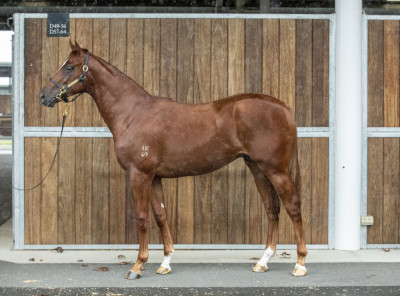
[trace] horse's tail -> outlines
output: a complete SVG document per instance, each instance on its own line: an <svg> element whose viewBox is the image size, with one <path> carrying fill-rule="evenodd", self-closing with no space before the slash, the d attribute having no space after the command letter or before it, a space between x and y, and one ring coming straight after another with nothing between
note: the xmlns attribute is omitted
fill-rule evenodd
<svg viewBox="0 0 400 296"><path fill-rule="evenodd" d="M293 185L298 197L299 197L300 200L301 192L301 180L299 164L298 157L298 141L297 130L296 133L293 145L292 153L289 165L289 175Z"/></svg>

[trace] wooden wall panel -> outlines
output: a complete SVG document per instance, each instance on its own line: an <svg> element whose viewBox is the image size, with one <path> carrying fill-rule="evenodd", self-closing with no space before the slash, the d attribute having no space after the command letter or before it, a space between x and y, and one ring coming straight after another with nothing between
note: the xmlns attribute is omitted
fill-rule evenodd
<svg viewBox="0 0 400 296"><path fill-rule="evenodd" d="M400 80L399 76L400 58L400 21L384 21L370 20L368 23L368 126L373 127L400 127Z"/></svg>
<svg viewBox="0 0 400 296"><path fill-rule="evenodd" d="M280 98L291 105L300 126L327 126L329 121L328 110L328 69L329 20L299 20L186 19L73 19L71 23L71 36L81 45L116 66L152 94L170 98L186 104L204 103L241 92L263 92ZM112 140L103 138L76 138L65 141L61 146L68 151L57 160L55 172L37 195L26 193L26 199L32 195L32 202L26 203L25 211L27 219L26 236L27 241L36 244L50 243L81 244L133 244L138 242L132 192L126 182L127 178L116 160ZM201 176L163 180L165 201L173 242L186 244L265 244L268 221L252 175L240 159L215 172ZM68 39L46 38L44 20L27 20L29 34L39 38L26 38L34 51L25 54L27 80L35 86L26 90L25 110L33 110L26 117L26 125L47 126L59 125L63 107L60 103L56 109L44 108L36 98L41 86L68 56ZM299 139L299 156L303 178L302 205L307 243L327 244L328 152L328 139ZM26 140L26 182L31 184L39 166L42 176L48 167L56 142L54 138ZM86 95L71 106L67 126L105 126L90 96ZM294 243L293 225L283 208L278 242L285 244ZM151 213L150 243L162 243L158 228ZM40 207L41 218L34 217L32 213Z"/></svg>
<svg viewBox="0 0 400 296"><path fill-rule="evenodd" d="M400 187L399 183L400 175L400 138L370 138L368 144L368 149L369 153L368 160L368 214L374 216L374 225L368 227L368 244L396 244L400 243L399 231L400 197Z"/></svg>

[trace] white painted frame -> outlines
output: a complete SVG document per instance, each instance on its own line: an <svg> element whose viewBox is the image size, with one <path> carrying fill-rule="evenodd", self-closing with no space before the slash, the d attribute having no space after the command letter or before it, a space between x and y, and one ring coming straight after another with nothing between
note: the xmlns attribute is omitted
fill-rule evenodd
<svg viewBox="0 0 400 296"><path fill-rule="evenodd" d="M298 127L298 137L324 137L329 139L329 177L328 216L328 245L308 245L308 249L332 249L335 245L334 239L335 179L335 125L336 121L335 114L335 14L328 14L222 14L149 14L145 13L133 14L86 14L72 13L69 18L202 18L225 19L329 19L329 127ZM32 18L47 18L47 14L22 14L14 14L15 30L13 60L13 155L13 186L24 189L24 138L29 137L59 137L60 127L25 127L24 122L24 48L25 19ZM31 249L53 249L60 246L64 249L138 249L138 244L118 244L64 245L26 245L24 237L24 192L13 189L13 226L14 248L18 250ZM112 137L108 128L96 127L65 127L63 137ZM174 249L264 249L265 245L246 244L242 245L230 244L176 244ZM295 249L297 245L278 245L278 249ZM149 245L149 249L163 249L162 244Z"/></svg>

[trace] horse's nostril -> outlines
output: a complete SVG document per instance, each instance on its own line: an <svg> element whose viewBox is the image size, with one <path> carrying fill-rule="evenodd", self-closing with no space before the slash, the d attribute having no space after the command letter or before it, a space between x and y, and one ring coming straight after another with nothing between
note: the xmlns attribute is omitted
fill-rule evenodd
<svg viewBox="0 0 400 296"><path fill-rule="evenodd" d="M44 102L46 97L45 94L40 94L40 99L43 104Z"/></svg>

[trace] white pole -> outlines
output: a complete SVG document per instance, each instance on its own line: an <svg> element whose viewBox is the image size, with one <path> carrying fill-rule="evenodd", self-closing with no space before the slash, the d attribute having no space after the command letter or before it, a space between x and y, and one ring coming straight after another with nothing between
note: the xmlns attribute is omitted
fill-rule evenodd
<svg viewBox="0 0 400 296"><path fill-rule="evenodd" d="M336 120L336 165L335 170L336 174L335 183L335 249L352 250L360 249L360 238L361 230L360 223L361 189L361 146L362 140L361 136L362 130L361 125L362 119L361 115L362 103L361 91L362 85L362 61L361 52L362 0L336 0Z"/></svg>

